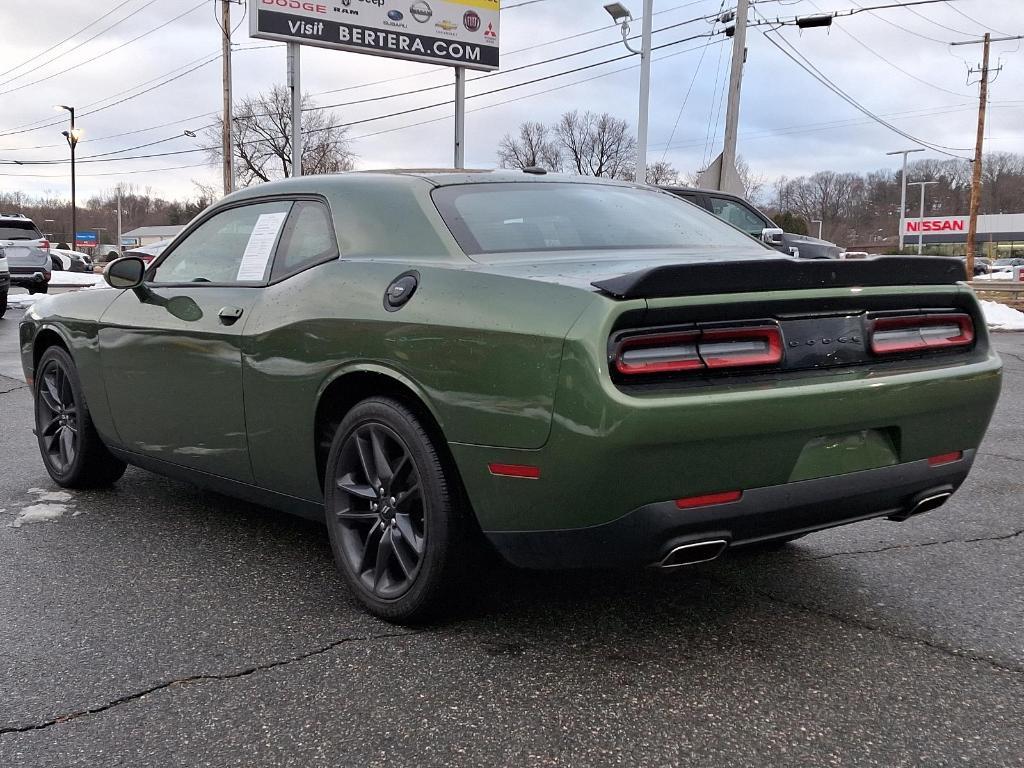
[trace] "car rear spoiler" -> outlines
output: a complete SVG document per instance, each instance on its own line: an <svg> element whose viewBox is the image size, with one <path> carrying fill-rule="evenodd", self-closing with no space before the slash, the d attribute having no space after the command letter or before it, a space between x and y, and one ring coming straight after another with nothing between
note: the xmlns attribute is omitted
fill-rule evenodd
<svg viewBox="0 0 1024 768"><path fill-rule="evenodd" d="M942 257L882 257L862 260L802 259L776 258L723 260L658 266L591 283L595 287L617 299L664 298L679 296L846 287L918 285L947 285L966 280L966 266L957 259Z"/></svg>

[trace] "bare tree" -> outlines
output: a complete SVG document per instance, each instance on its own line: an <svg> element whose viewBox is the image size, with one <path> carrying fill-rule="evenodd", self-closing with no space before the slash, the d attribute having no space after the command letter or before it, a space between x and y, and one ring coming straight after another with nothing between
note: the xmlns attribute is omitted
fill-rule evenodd
<svg viewBox="0 0 1024 768"><path fill-rule="evenodd" d="M246 98L235 106L232 132L236 165L236 180L240 187L292 175L291 144L291 99L289 89L276 84L269 92ZM339 124L340 119L326 110L315 109L311 98L307 93L302 100L302 175L310 175L339 172L352 169L354 156L350 148L346 127ZM219 120L203 133L210 146L207 153L210 165L219 165L221 161L221 124Z"/></svg>
<svg viewBox="0 0 1024 768"><path fill-rule="evenodd" d="M743 197L749 200L756 201L767 183L766 177L762 174L754 173L747 162L741 155L736 158L736 168L739 179L743 189Z"/></svg>
<svg viewBox="0 0 1024 768"><path fill-rule="evenodd" d="M517 137L507 133L501 140L498 149L498 160L501 167L520 169L531 167L542 167L551 171L562 171L562 159L560 149L547 126L539 122L528 121L520 124Z"/></svg>
<svg viewBox="0 0 1024 768"><path fill-rule="evenodd" d="M554 134L563 151L567 170L583 175L625 179L631 177L636 155L636 141L631 132L628 123L607 113L597 115L588 111L582 114L575 111L564 113L554 128Z"/></svg>
<svg viewBox="0 0 1024 768"><path fill-rule="evenodd" d="M678 185L680 180L678 171L670 162L664 161L659 161L648 166L646 172L646 180L648 184L657 186L664 185Z"/></svg>

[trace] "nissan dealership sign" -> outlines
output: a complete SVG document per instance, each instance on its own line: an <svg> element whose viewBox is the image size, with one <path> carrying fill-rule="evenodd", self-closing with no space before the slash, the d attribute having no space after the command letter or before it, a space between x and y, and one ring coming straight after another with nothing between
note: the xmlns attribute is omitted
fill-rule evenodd
<svg viewBox="0 0 1024 768"><path fill-rule="evenodd" d="M905 235L953 233L966 233L968 229L968 217L953 216L955 217L937 217L921 219L911 219L905 220Z"/></svg>
<svg viewBox="0 0 1024 768"><path fill-rule="evenodd" d="M327 2L313 2L305 0L250 0L250 34L254 37L424 62L484 70L497 69L499 64L499 0L331 0Z"/></svg>

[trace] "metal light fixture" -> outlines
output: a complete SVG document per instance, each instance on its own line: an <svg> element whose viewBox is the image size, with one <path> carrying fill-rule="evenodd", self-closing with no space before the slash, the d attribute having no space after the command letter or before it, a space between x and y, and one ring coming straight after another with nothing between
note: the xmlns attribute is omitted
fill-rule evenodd
<svg viewBox="0 0 1024 768"><path fill-rule="evenodd" d="M641 50L634 49L630 44L628 38L630 29L629 23L633 18L630 11L622 4L617 2L605 4L604 8L616 23L620 23L623 44L631 53L641 55L641 66L637 136L637 154L635 180L637 184L646 184L646 163L650 77L653 0L643 0L644 8Z"/></svg>
<svg viewBox="0 0 1024 768"><path fill-rule="evenodd" d="M627 20L633 20L630 12L623 4L616 2L615 2L604 5L604 9L610 14L615 23L623 22Z"/></svg>
<svg viewBox="0 0 1024 768"><path fill-rule="evenodd" d="M62 131L62 135L66 138L70 148L71 154L71 220L72 228L71 239L72 249L77 248L77 217L76 194L75 153L76 147L82 135L81 130L75 127L75 111L73 107L65 105L54 105L54 109L58 111L67 111L70 115L70 128L66 131Z"/></svg>

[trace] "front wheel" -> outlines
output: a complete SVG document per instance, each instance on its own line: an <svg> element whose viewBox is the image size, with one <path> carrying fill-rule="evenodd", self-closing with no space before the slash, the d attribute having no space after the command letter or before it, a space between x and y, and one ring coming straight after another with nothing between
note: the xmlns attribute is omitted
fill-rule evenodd
<svg viewBox="0 0 1024 768"><path fill-rule="evenodd" d="M336 564L357 597L373 614L390 621L403 622L422 620L444 610L459 583L470 545L468 513L459 502L458 482L441 457L439 450L415 413L400 402L387 398L370 398L359 403L347 414L334 436L325 474L326 519Z"/></svg>
<svg viewBox="0 0 1024 768"><path fill-rule="evenodd" d="M76 367L69 353L61 347L53 346L44 352L37 367L34 386L36 434L40 451L46 470L54 481L64 487L77 488L98 487L112 484L124 474L127 465L109 452L96 431L83 395Z"/></svg>

